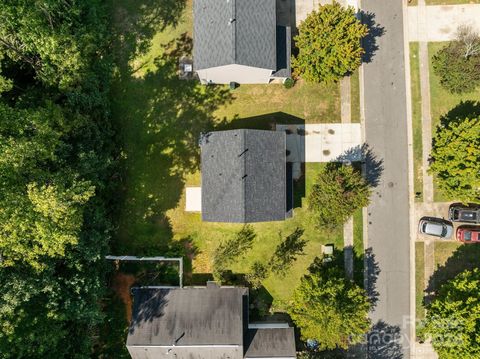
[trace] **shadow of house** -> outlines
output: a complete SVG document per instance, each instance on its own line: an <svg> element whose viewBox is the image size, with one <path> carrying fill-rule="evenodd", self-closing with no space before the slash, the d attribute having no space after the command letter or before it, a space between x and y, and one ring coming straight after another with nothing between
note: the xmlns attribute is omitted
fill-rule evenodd
<svg viewBox="0 0 480 359"><path fill-rule="evenodd" d="M365 51L362 61L365 63L370 63L374 57L375 53L378 49L377 39L385 34L385 29L381 26L375 22L375 14L370 12L361 11L359 12L360 18L363 24L367 25L369 33L362 41L362 45Z"/></svg>

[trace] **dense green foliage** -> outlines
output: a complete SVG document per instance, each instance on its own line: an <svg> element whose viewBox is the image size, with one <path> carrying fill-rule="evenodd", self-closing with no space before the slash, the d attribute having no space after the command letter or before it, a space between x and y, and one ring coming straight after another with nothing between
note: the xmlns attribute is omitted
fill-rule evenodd
<svg viewBox="0 0 480 359"><path fill-rule="evenodd" d="M343 268L332 264L322 264L318 259L310 269L310 273L303 278L299 286L295 291L289 310L289 314L300 330L302 340L312 339L318 342L320 350L342 348L346 349L349 344L359 343L367 332L370 326L367 316L370 309L370 303L365 291L353 282L346 278Z"/></svg>
<svg viewBox="0 0 480 359"><path fill-rule="evenodd" d="M431 338L434 347L440 358L444 359L476 358L480 358L480 342L478 336L480 324L480 295L478 289L480 286L480 270L475 269L472 271L464 271L452 280L447 282L441 287L433 301L427 307L427 313L422 330L423 335Z"/></svg>
<svg viewBox="0 0 480 359"><path fill-rule="evenodd" d="M225 269L236 260L244 255L249 250L252 248L254 240L256 236L252 226L247 224L242 227L242 229L231 238L221 243L216 249L214 255L213 272L215 280L220 280Z"/></svg>
<svg viewBox="0 0 480 359"><path fill-rule="evenodd" d="M465 46L457 41L452 41L442 49L435 54L432 59L434 72L440 79L440 84L446 89L453 93L465 93L472 92L480 83L480 54L465 56Z"/></svg>
<svg viewBox="0 0 480 359"><path fill-rule="evenodd" d="M109 180L112 167L112 136L109 118L108 89L111 72L107 55L108 39L106 12L99 1L70 1L50 0L42 2L31 2L18 0L0 3L0 184L0 252L2 256L0 271L0 351L2 358L85 358L90 356L97 326L102 318L100 300L104 292L105 255L111 226L107 206L108 191L113 189Z"/></svg>
<svg viewBox="0 0 480 359"><path fill-rule="evenodd" d="M472 115L457 113L452 113L446 115L437 129L433 139L431 158L430 172L436 175L439 188L448 198L454 198L466 203L480 200L480 117Z"/></svg>
<svg viewBox="0 0 480 359"><path fill-rule="evenodd" d="M314 222L319 228L324 227L331 228L343 224L357 209L368 205L371 191L368 182L364 179L359 171L355 170L352 166L332 164L325 167L316 179L311 192L308 198L308 203L309 209L312 213Z"/></svg>
<svg viewBox="0 0 480 359"><path fill-rule="evenodd" d="M299 33L294 39L295 43L298 48L298 55L292 58L292 66L295 74L310 82L334 82L360 66L364 50L361 46L361 41L368 33L368 28L358 20L352 7L344 8L338 2L329 5L320 6L318 11L312 11L300 25L298 29Z"/></svg>

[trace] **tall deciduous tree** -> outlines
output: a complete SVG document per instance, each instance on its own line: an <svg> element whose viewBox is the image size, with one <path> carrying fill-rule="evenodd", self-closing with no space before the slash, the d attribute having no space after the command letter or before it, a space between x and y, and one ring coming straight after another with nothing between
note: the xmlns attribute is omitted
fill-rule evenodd
<svg viewBox="0 0 480 359"><path fill-rule="evenodd" d="M466 203L476 201L480 198L480 117L471 118L468 114L457 114L454 116L446 117L442 120L442 124L438 126L433 139L431 158L430 173L435 174L438 180L438 186L443 193L450 198L458 199Z"/></svg>
<svg viewBox="0 0 480 359"><path fill-rule="evenodd" d="M289 315L300 329L302 340L312 339L318 341L320 349L334 349L338 347L346 349L348 345L360 342L370 327L370 323L367 317L370 307L370 303L365 291L354 283L346 278L343 270L335 265L322 264L317 260L310 269L310 273L302 279L299 287L295 290L292 302L289 308Z"/></svg>
<svg viewBox="0 0 480 359"><path fill-rule="evenodd" d="M344 223L353 213L357 209L368 205L371 191L368 183L362 176L360 172L356 170L351 166L345 165L329 164L319 173L316 179L308 198L308 207L312 214L313 219L318 227L323 227L332 228Z"/></svg>
<svg viewBox="0 0 480 359"><path fill-rule="evenodd" d="M316 11L312 11L300 25L298 29L299 33L294 39L299 54L292 58L292 66L295 74L310 82L331 82L336 81L360 66L364 50L361 45L361 41L368 33L368 28L358 20L352 7L344 8L338 2L322 6Z"/></svg>
<svg viewBox="0 0 480 359"><path fill-rule="evenodd" d="M441 358L449 359L466 358L476 358L480 357L480 342L478 339L480 323L480 296L478 288L480 287L480 272L477 268L472 271L466 271L458 275L452 280L446 283L441 287L433 301L427 306L426 317L422 330L423 335L431 338L433 346Z"/></svg>

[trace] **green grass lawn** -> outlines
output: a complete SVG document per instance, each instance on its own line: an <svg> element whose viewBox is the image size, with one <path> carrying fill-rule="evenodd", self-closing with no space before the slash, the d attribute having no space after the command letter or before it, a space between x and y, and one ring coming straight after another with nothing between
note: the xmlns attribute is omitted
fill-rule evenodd
<svg viewBox="0 0 480 359"><path fill-rule="evenodd" d="M296 227L302 227L305 231L303 237L308 240L304 255L298 259L284 277L272 275L264 282L264 286L274 300L273 307L277 310L281 310L289 299L292 293L314 258L321 255L321 244L333 243L340 250L343 246L342 230L329 233L315 229L304 205L295 209L293 218L278 222L256 223L252 224L257 235L252 249L242 258L230 268L234 273L246 273L255 260L268 260L275 248L285 236L293 232ZM215 249L221 241L232 236L241 229L242 225L226 223L214 223L202 222L199 213L188 213L183 210L185 201L183 195L178 207L169 211L168 214L175 240L183 240L187 238L197 250L193 257L193 273L211 273L212 255ZM308 163L305 168L305 192L307 196L313 180L323 164ZM197 185L195 177L192 182L187 182L187 185ZM303 193L303 189L295 193Z"/></svg>
<svg viewBox="0 0 480 359"><path fill-rule="evenodd" d="M415 201L423 201L423 186L422 163L422 129L421 106L420 77L419 68L419 46L418 42L410 42L410 59L411 81L412 111L413 144L414 166L414 181Z"/></svg>
<svg viewBox="0 0 480 359"><path fill-rule="evenodd" d="M432 135L434 135L437 127L440 122L440 117L456 106L462 101L471 100L476 101L480 101L480 87L473 92L468 94L453 94L451 93L440 85L440 81L438 76L436 76L433 70L432 58L435 54L438 51L448 43L444 42L432 42L428 44L428 48L430 63L430 81L431 103L432 129ZM452 200L444 196L438 189L435 178L434 181L434 200L442 202Z"/></svg>
<svg viewBox="0 0 480 359"><path fill-rule="evenodd" d="M425 251L424 242L415 242L415 273L416 295L416 319L419 320L423 319L425 316L425 312L423 304L424 292L425 276L424 249Z"/></svg>
<svg viewBox="0 0 480 359"><path fill-rule="evenodd" d="M241 85L236 89L231 92L233 97L232 102L221 107L214 114L220 118L224 118L229 122L235 118L248 118L275 113L281 113L293 117L297 117L299 122L318 123L325 123L340 122L340 101L339 84L334 84L330 85L306 83L302 80L298 80L293 88L286 90L282 84L256 85Z"/></svg>
<svg viewBox="0 0 480 359"><path fill-rule="evenodd" d="M359 89L360 91L359 76L359 71L357 70L355 71L354 71L350 78L351 78L351 121L355 123L360 123L361 119L360 108L360 96Z"/></svg>
<svg viewBox="0 0 480 359"><path fill-rule="evenodd" d="M126 65L120 66L112 88L113 115L121 148L122 188L118 196L118 211L117 230L111 245L113 253L135 255L158 255L185 253L192 263L187 265L187 272L193 271L193 275L187 275L186 283L203 282L211 272L212 252L221 241L241 229L239 225L201 222L199 214L185 212L185 185L200 185L198 136L203 131L244 127L255 128L271 128L274 122L340 122L339 85L308 84L299 80L292 89L285 89L281 84L259 85L242 85L231 92L226 86L203 86L196 82L179 80L176 74L178 59L165 45L185 33L192 33L191 2L187 2L178 25L159 26L157 30L149 28L144 37L151 36L146 51L132 51L124 56ZM314 228L303 204L295 209L294 218L281 222L253 224L257 236L253 249L230 268L236 273L245 273L254 260L268 258L280 241L297 227L305 228L304 238L308 239L305 255L301 256L284 277L272 276L263 283L273 300L274 309L281 310L313 259L321 254L321 244L334 243L340 250L343 246L342 231L322 232ZM305 186L297 185L299 196L303 197L310 187L315 173L321 169L321 164L308 164L305 168ZM120 12L124 15L142 13L131 0L123 0L117 4L124 6ZM174 50L189 48L188 38L184 38ZM124 21L121 17L120 22L130 24L127 29L135 34L134 21ZM118 51L135 46L122 43Z"/></svg>

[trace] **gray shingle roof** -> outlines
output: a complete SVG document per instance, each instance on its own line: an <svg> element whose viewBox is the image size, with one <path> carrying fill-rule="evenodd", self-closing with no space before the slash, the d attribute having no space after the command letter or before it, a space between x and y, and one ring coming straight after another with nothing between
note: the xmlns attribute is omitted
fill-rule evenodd
<svg viewBox="0 0 480 359"><path fill-rule="evenodd" d="M246 344L247 350L245 354L245 358L295 358L296 356L294 329L292 328L268 328L264 329L248 329L248 341Z"/></svg>
<svg viewBox="0 0 480 359"><path fill-rule="evenodd" d="M127 339L127 346L175 345L243 345L245 319L244 314L248 307L248 288L202 288L142 289L138 288L133 291L134 300L132 320Z"/></svg>
<svg viewBox="0 0 480 359"><path fill-rule="evenodd" d="M201 142L202 201L202 217L203 221L220 222L237 222L242 223L283 220L286 218L286 136L284 132L277 131L247 130L236 130L212 132L205 135Z"/></svg>
<svg viewBox="0 0 480 359"><path fill-rule="evenodd" d="M275 70L277 69L276 56L276 0L194 0L194 65L197 70L232 64L237 64Z"/></svg>

